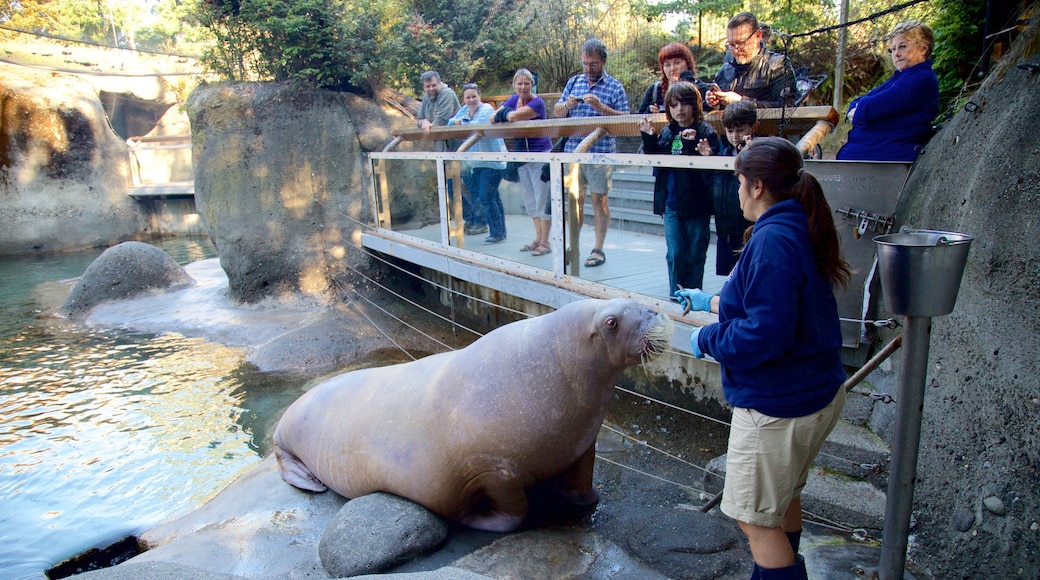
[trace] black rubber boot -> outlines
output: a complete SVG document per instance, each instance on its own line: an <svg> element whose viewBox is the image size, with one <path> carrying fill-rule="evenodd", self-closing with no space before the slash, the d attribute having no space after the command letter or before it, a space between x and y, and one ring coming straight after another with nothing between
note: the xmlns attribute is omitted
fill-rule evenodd
<svg viewBox="0 0 1040 580"><path fill-rule="evenodd" d="M796 555L799 553L800 544L800 540L802 532L803 531L799 530L795 532L786 532L786 535L791 545L793 553Z"/></svg>
<svg viewBox="0 0 1040 580"><path fill-rule="evenodd" d="M794 565L782 568L762 568L756 564L754 580L807 580L807 573L803 557L799 555L795 556L796 561Z"/></svg>

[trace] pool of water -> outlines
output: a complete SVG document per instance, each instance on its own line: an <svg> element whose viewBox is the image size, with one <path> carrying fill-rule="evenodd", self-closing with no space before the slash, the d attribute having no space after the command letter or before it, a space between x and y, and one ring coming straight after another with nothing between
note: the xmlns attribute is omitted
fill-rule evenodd
<svg viewBox="0 0 1040 580"><path fill-rule="evenodd" d="M243 352L197 338L90 327L51 316L70 286L59 281L81 275L100 250L47 256L0 257L0 422L0 578L42 578L46 569L91 547L102 547L192 510L258 462L267 450L274 417L297 396L307 377L258 372L243 360ZM209 240L181 239L158 244L182 264L214 256Z"/></svg>

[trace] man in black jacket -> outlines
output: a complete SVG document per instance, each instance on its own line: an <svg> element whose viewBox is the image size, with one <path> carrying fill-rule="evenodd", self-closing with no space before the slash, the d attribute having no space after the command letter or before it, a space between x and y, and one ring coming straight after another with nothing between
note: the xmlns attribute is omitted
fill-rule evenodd
<svg viewBox="0 0 1040 580"><path fill-rule="evenodd" d="M732 102L749 101L759 108L782 107L785 102L789 105L793 103L795 76L785 56L767 50L762 41L763 33L755 15L749 12L742 12L732 17L727 26L727 47L732 57L725 62L713 80L718 88L712 87L707 94L705 100L710 107L723 107Z"/></svg>

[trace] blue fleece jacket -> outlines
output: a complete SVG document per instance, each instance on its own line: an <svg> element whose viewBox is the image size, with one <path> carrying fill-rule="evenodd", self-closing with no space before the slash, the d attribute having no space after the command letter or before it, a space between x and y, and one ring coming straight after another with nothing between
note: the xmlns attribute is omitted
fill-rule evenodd
<svg viewBox="0 0 1040 580"><path fill-rule="evenodd" d="M807 216L799 200L786 200L772 206L759 218L731 276L720 292L719 322L704 327L697 337L699 348L721 364L724 396L731 405L754 409L771 417L801 417L820 410L830 403L846 376L839 356L842 341L833 285L817 269L809 239Z"/></svg>
<svg viewBox="0 0 1040 580"><path fill-rule="evenodd" d="M868 93L850 102L849 109L855 109L853 124L846 143L835 156L838 160L914 161L918 153L918 148L928 140L932 123L939 113L939 89L936 75L932 68L932 61L927 60L902 71L896 71L890 79Z"/></svg>

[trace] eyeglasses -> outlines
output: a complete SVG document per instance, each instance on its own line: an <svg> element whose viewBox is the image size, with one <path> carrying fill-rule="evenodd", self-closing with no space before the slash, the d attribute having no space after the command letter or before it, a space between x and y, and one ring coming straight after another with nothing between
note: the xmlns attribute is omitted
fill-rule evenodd
<svg viewBox="0 0 1040 580"><path fill-rule="evenodd" d="M736 43L730 42L725 42L724 46L729 49L742 48L755 36L759 29L754 29L745 39L741 41Z"/></svg>

